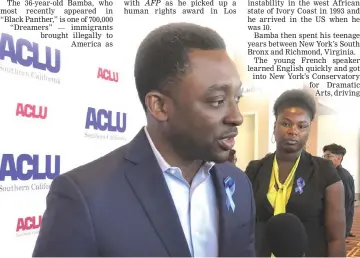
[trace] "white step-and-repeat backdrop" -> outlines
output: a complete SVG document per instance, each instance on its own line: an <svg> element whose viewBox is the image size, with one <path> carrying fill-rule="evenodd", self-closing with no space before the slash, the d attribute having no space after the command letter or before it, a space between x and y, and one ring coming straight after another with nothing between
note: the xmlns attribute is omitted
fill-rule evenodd
<svg viewBox="0 0 360 258"><path fill-rule="evenodd" d="M158 26L173 21L189 21L215 28L223 35L231 48L231 44L237 44L235 38L229 25L235 16L230 16L221 21L216 16L178 15L166 16L162 15L123 15L123 0L104 7L94 1L94 7L84 7L68 6L65 0L62 6L41 6L38 1L27 1L21 2L4 0L0 4L0 15L8 18L0 18L0 209L0 257L30 257L32 253L46 205L46 197L52 180L57 176L83 164L91 161L130 141L145 123L145 117L137 95L133 75L134 59L138 45L148 32ZM78 10L96 8L97 15L84 15ZM15 21L12 17L23 17ZM41 20L30 20L36 18Z"/></svg>
<svg viewBox="0 0 360 258"><path fill-rule="evenodd" d="M333 32L354 34L352 51L357 51L355 34L357 20L345 21L341 18L345 8L316 7L325 1L260 1L256 0L242 1L218 0L200 1L184 0L150 1L146 0L134 1L89 0L85 1L57 0L44 1L30 0L0 0L0 257L30 257L41 225L41 218L46 206L46 197L52 180L57 176L103 155L129 142L146 122L144 112L138 98L133 75L135 54L141 41L154 28L170 22L191 22L210 27L219 32L226 42L229 54L236 59L246 92L258 89L274 94L274 90L301 87L308 81L290 78L287 72L295 61L297 67L314 68L308 75L321 74L320 70L334 65L333 59L352 57L350 52L325 55L329 64L302 63L302 55L267 56L266 51L274 50L281 54L285 45L295 53L301 50L319 50L315 41L331 41L326 38ZM274 57L285 69L277 72L276 79L266 79L264 74L243 72L249 68L274 64ZM351 108L346 117L356 113L357 97L331 97L331 103L338 103L336 107ZM293 43L301 39L316 45L312 47L298 48ZM321 90L325 89L327 80L315 81L321 84ZM350 65L354 75L359 64ZM255 61L255 56L261 56L261 64ZM343 38L331 34L337 42ZM321 16L310 10L320 9ZM328 49L326 45L320 44L322 49ZM336 51L345 51L337 46ZM329 10L326 17L324 9Z"/></svg>

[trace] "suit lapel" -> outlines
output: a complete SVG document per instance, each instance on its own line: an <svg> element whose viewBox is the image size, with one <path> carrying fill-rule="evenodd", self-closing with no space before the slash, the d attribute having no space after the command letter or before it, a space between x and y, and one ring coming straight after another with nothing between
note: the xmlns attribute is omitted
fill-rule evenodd
<svg viewBox="0 0 360 258"><path fill-rule="evenodd" d="M305 185L302 190L306 190L307 183L312 175L313 175L314 169L313 165L311 161L311 157L310 154L305 151L303 151L301 155L299 163L296 172L295 170L295 175L291 194L288 203L290 203L293 199L300 195L300 193L297 193L296 190L297 184L297 180L301 178L305 181Z"/></svg>
<svg viewBox="0 0 360 258"><path fill-rule="evenodd" d="M129 183L147 215L153 226L163 243L170 256L187 257L191 256L174 203L164 177L155 157L145 133L142 129L129 145L129 149L125 158L135 165L130 169L126 171L126 177Z"/></svg>
<svg viewBox="0 0 360 258"><path fill-rule="evenodd" d="M224 184L224 179L228 176L225 172L225 170L221 170L221 165L216 165L211 169L211 174L214 184L216 191L216 196L218 205L219 215L219 257L226 257L233 256L231 248L227 245L232 242L231 240L231 236L235 229L239 220L239 215L241 207L236 206L234 212L228 210L226 204L226 196ZM233 195L233 199L235 203L237 203L236 199L240 197L237 196L236 186L235 191Z"/></svg>
<svg viewBox="0 0 360 258"><path fill-rule="evenodd" d="M274 153L263 159L262 164L260 164L256 185L260 186L257 192L259 196L257 197L260 198L264 198L264 201L261 203L264 203L265 208L272 214L274 213L274 210L268 200L267 195L272 174L272 168L273 162L275 155L275 153ZM268 182L269 183L264 183L264 182Z"/></svg>

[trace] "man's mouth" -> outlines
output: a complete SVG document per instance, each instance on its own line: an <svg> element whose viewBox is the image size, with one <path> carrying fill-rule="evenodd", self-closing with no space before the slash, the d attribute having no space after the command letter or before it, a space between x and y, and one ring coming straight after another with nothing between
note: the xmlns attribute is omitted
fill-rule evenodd
<svg viewBox="0 0 360 258"><path fill-rule="evenodd" d="M226 136L224 137L219 140L219 144L221 148L227 151L232 149L234 147L235 143L235 138L237 135L237 133L233 133Z"/></svg>

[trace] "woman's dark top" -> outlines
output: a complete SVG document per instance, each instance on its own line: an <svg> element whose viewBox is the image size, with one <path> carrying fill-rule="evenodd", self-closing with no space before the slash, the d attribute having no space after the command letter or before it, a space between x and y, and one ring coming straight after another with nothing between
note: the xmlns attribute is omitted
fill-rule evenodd
<svg viewBox="0 0 360 258"><path fill-rule="evenodd" d="M286 207L286 212L294 214L300 218L307 232L308 245L305 257L327 257L327 244L324 220L325 188L341 180L332 162L318 157L313 156L305 151L303 151L296 171L292 191ZM245 171L252 183L256 205L256 226L255 245L257 257L270 257L271 253L268 246L264 230L267 220L273 216L274 211L267 198L274 157L275 153L260 160L251 161L248 165ZM302 193L296 192L296 182L298 178L302 178L305 182Z"/></svg>

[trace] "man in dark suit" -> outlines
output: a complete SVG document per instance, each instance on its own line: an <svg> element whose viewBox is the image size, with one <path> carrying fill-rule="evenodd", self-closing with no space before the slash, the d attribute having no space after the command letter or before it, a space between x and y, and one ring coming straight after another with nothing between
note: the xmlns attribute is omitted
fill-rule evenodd
<svg viewBox="0 0 360 258"><path fill-rule="evenodd" d="M353 221L354 212L355 192L355 187L354 180L351 174L344 168L343 168L341 164L346 153L346 149L343 146L335 144L331 144L323 147L323 156L324 158L332 161L337 170L339 175L342 180L344 186L345 200L346 224L346 237L355 236L351 232Z"/></svg>
<svg viewBox="0 0 360 258"><path fill-rule="evenodd" d="M147 127L143 128L131 142L96 160L57 177L53 182L47 198L47 206L33 256L62 257L118 256L157 257L175 256L179 257L220 256L254 256L254 234L255 212L251 184L246 175L226 161L233 146L238 127L242 124L243 119L238 107L238 102L241 96L241 83L236 67L227 54L223 39L212 29L186 23L174 23L155 29L140 43L135 62L135 81L139 96L147 116Z"/></svg>

